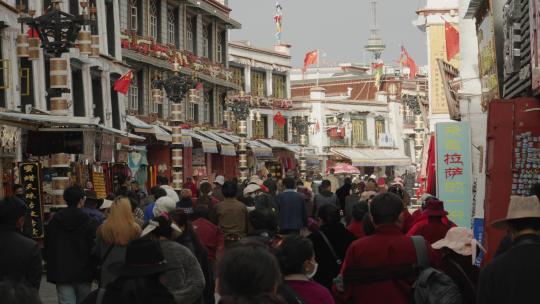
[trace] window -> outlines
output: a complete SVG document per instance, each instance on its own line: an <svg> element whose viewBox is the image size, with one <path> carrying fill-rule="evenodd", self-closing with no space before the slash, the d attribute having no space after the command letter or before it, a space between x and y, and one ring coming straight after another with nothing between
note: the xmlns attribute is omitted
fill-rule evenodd
<svg viewBox="0 0 540 304"><path fill-rule="evenodd" d="M379 118L375 120L375 140L377 145L379 145L379 143L380 135L385 133L385 122L383 118Z"/></svg>
<svg viewBox="0 0 540 304"><path fill-rule="evenodd" d="M174 45L177 45L176 40L177 42L176 35L176 30L177 26L176 21L176 8L172 7L169 6L167 10L167 43Z"/></svg>
<svg viewBox="0 0 540 304"><path fill-rule="evenodd" d="M226 32L223 31L219 32L217 40L217 47L216 45L217 51L216 49L217 56L216 61L219 63L224 63L225 51L224 45L225 43L225 33Z"/></svg>
<svg viewBox="0 0 540 304"><path fill-rule="evenodd" d="M107 35L108 51L110 56L115 57L115 49L116 51L115 44L115 31L114 18L115 14L113 2L111 1L105 1L106 15L106 19Z"/></svg>
<svg viewBox="0 0 540 304"><path fill-rule="evenodd" d="M190 52L194 53L195 47L194 48L195 42L195 33L194 29L195 29L194 23L196 18L192 17L187 19L186 28L186 50L190 51Z"/></svg>
<svg viewBox="0 0 540 304"><path fill-rule="evenodd" d="M131 84L129 88L128 95L128 109L131 110L138 110L139 98L138 74L139 73L133 73L132 83Z"/></svg>
<svg viewBox="0 0 540 304"><path fill-rule="evenodd" d="M366 127L367 127L365 119L353 119L352 122L352 142L353 146L364 145L365 145L367 140L366 136L367 132Z"/></svg>
<svg viewBox="0 0 540 304"><path fill-rule="evenodd" d="M2 108L6 107L6 95L7 91L9 88L9 77L11 76L9 68L10 64L10 61L6 59L3 59L2 46L2 39L0 39L0 107Z"/></svg>
<svg viewBox="0 0 540 304"><path fill-rule="evenodd" d="M203 123L211 123L211 100L210 92L208 91L204 93L203 103L202 108L203 106Z"/></svg>
<svg viewBox="0 0 540 304"><path fill-rule="evenodd" d="M24 112L26 108L26 105L30 105L34 106L33 85L32 66L32 62L27 58L20 58L19 71L19 78L20 98L21 106L20 111Z"/></svg>
<svg viewBox="0 0 540 304"><path fill-rule="evenodd" d="M138 31L138 0L128 0L128 10L129 22L128 26L129 30L134 31Z"/></svg>
<svg viewBox="0 0 540 304"><path fill-rule="evenodd" d="M272 84L273 88L272 93L272 97L277 98L285 98L285 76L281 75L273 75L272 78Z"/></svg>
<svg viewBox="0 0 540 304"><path fill-rule="evenodd" d="M243 88L244 86L244 77L243 72L244 72L242 68L234 67L232 67L232 74L233 72L232 78L232 82Z"/></svg>
<svg viewBox="0 0 540 304"><path fill-rule="evenodd" d="M150 0L149 3L149 36L155 38L157 41L159 33L158 27L159 25L159 15L158 4L156 0Z"/></svg>
<svg viewBox="0 0 540 304"><path fill-rule="evenodd" d="M195 104L191 102L187 101L186 104L187 109L186 110L186 120L189 121L194 121L195 111Z"/></svg>
<svg viewBox="0 0 540 304"><path fill-rule="evenodd" d="M251 74L251 95L254 96L260 97L264 97L265 93L265 75L263 72L253 71L252 69Z"/></svg>
<svg viewBox="0 0 540 304"><path fill-rule="evenodd" d="M211 47L210 43L211 27L210 25L205 25L207 26L203 26L203 36L202 40L203 44L203 52L202 56L205 57L210 58L210 53Z"/></svg>
<svg viewBox="0 0 540 304"><path fill-rule="evenodd" d="M266 125L268 117L265 115L261 115L261 117L260 121L253 121L252 126L253 124L253 138L258 139L263 138L267 138L267 127Z"/></svg>
<svg viewBox="0 0 540 304"><path fill-rule="evenodd" d="M274 120L273 125L273 129L274 131L273 138L280 141L285 142L288 140L287 135L287 121L284 126L279 126Z"/></svg>

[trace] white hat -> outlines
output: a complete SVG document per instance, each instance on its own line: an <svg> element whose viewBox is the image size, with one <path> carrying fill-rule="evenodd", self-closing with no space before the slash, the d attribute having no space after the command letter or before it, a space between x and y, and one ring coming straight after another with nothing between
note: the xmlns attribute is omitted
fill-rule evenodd
<svg viewBox="0 0 540 304"><path fill-rule="evenodd" d="M453 227L447 231L445 238L438 241L432 244L432 248L436 249L440 249L446 247L461 255L466 256L472 256L472 261L474 264L476 257L476 246L480 247L485 253L485 249L474 239L473 230L463 227Z"/></svg>
<svg viewBox="0 0 540 304"><path fill-rule="evenodd" d="M261 189L259 185L255 184L250 184L246 186L243 191L244 196L246 196L250 194L260 190Z"/></svg>
<svg viewBox="0 0 540 304"><path fill-rule="evenodd" d="M160 197L155 203L153 210L153 214L154 216L158 216L164 212L170 212L176 208L176 202L175 202L170 198L167 196L163 196L165 197Z"/></svg>
<svg viewBox="0 0 540 304"><path fill-rule="evenodd" d="M104 199L103 203L100 207L100 209L109 209L112 205L113 201L111 200Z"/></svg>
<svg viewBox="0 0 540 304"><path fill-rule="evenodd" d="M214 182L215 183L219 184L219 185L223 186L225 182L225 180L224 176L220 175L218 176L217 176Z"/></svg>
<svg viewBox="0 0 540 304"><path fill-rule="evenodd" d="M531 218L536 218L540 219L540 201L536 195L526 197L520 196L511 196L506 218L500 219L495 221L491 224L493 228L502 229L506 228L508 220L518 219Z"/></svg>

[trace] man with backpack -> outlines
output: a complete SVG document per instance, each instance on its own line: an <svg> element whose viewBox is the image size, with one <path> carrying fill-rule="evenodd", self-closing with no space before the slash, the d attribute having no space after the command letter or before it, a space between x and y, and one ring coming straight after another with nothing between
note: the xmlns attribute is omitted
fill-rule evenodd
<svg viewBox="0 0 540 304"><path fill-rule="evenodd" d="M403 205L401 199L393 193L383 193L374 197L370 205L370 217L375 226L375 234L354 241L349 247L341 271L341 279L336 279L336 287L339 297L347 301L353 300L353 303L365 303L376 304L380 303L409 304L413 296L413 285L418 276L419 271L415 266L420 264L417 258L416 247L422 244L425 248L419 248L419 252L432 264L435 260L435 254L420 237L416 246L411 238L403 234L399 223L399 217L403 210Z"/></svg>

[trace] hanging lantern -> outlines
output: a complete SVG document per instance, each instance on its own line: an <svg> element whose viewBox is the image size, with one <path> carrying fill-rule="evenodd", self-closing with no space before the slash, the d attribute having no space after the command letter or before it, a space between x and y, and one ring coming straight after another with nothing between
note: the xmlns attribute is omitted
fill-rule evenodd
<svg viewBox="0 0 540 304"><path fill-rule="evenodd" d="M50 58L50 87L54 89L69 89L68 80L68 70L67 72L68 63L65 58Z"/></svg>
<svg viewBox="0 0 540 304"><path fill-rule="evenodd" d="M29 38L28 41L28 46L29 44L28 51L29 57L28 55L29 60L39 60L40 56L40 51L39 53L40 47L40 42L39 38Z"/></svg>
<svg viewBox="0 0 540 304"><path fill-rule="evenodd" d="M154 103L158 104L162 104L163 102L163 97L162 90L158 88L155 88L151 90L152 92L152 98Z"/></svg>
<svg viewBox="0 0 540 304"><path fill-rule="evenodd" d="M89 56L89 57L94 58L99 58L100 54L99 45L100 43L99 39L99 35L91 35L91 52Z"/></svg>
<svg viewBox="0 0 540 304"><path fill-rule="evenodd" d="M80 54L84 54L88 55L92 53L91 46L91 32L86 30L81 30L78 34L78 46Z"/></svg>
<svg viewBox="0 0 540 304"><path fill-rule="evenodd" d="M261 122L261 115L259 111L257 111L256 114L256 120L257 122Z"/></svg>
<svg viewBox="0 0 540 304"><path fill-rule="evenodd" d="M22 58L23 57L29 57L29 48L28 35L22 33L17 36L16 40L17 46L17 56Z"/></svg>

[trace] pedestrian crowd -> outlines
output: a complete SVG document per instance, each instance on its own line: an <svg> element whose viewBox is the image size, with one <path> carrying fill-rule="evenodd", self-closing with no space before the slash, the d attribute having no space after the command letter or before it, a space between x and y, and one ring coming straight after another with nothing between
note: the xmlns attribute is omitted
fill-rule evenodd
<svg viewBox="0 0 540 304"><path fill-rule="evenodd" d="M398 177L390 182L373 177L364 179L338 178L332 170L324 180L320 177L303 181L291 175L277 181L272 175L251 177L244 182L217 176L212 183L205 182L198 184L189 177L181 191L175 191L164 176L158 176L158 185L147 193L135 182L123 181L115 193L99 200L90 183L84 188L74 185L64 190L64 199L67 207L59 209L46 221L43 247L27 236L28 213L20 187L14 186L15 196L0 200L0 303L41 303L38 291L44 272L49 283L55 284L59 304L158 303L289 304L378 303L407 304L449 303L538 303L534 281L540 270L540 185L532 185L530 196L510 196L507 216L494 223L493 227L506 230L507 234L497 250L496 257L480 270L476 258L483 249L469 228L456 226L449 218L442 201L426 193L420 200L421 207L410 214L411 198Z"/></svg>

